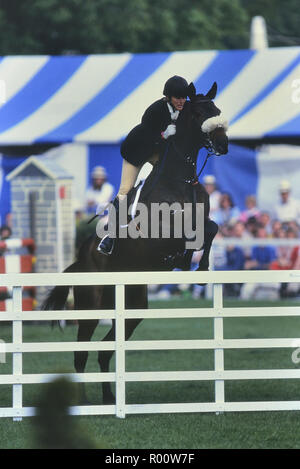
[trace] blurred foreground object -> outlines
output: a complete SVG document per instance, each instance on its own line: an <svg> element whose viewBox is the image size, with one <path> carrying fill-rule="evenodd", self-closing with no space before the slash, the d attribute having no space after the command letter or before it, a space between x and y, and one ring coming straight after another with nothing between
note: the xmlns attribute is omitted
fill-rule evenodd
<svg viewBox="0 0 300 469"><path fill-rule="evenodd" d="M41 395L36 411L36 416L33 420L35 438L38 448L45 449L95 449L100 448L93 439L89 437L84 427L80 425L77 417L69 415L68 408L78 402L77 388L75 384L64 378L60 378L46 385Z"/></svg>

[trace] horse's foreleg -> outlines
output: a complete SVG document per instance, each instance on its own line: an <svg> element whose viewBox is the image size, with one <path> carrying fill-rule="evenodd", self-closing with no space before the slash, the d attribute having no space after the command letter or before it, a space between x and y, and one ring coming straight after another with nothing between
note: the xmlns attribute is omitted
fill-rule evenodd
<svg viewBox="0 0 300 469"><path fill-rule="evenodd" d="M98 361L100 368L101 372L109 372L109 364L111 359L114 352L113 350L106 351L102 350L104 351L99 351L98 356ZM103 382L102 385L103 400L103 404L111 404L115 403L115 398L111 390L111 384L108 382ZM107 334L102 340L105 341L115 341L115 320L113 320L111 328Z"/></svg>
<svg viewBox="0 0 300 469"><path fill-rule="evenodd" d="M98 320L86 320L82 321L79 321L78 329L77 342L86 342L90 341L94 331L98 323ZM88 351L74 351L74 366L77 373L83 373L85 369L88 357ZM87 400L84 383L80 383L80 401L84 403L88 402Z"/></svg>
<svg viewBox="0 0 300 469"><path fill-rule="evenodd" d="M96 290L94 287L86 286L74 287L74 306L76 310L83 310L94 309L98 307L101 295L101 291ZM78 320L78 327L77 342L89 342L91 339L95 329L98 324L98 320ZM83 373L85 369L88 357L88 351L74 351L74 366L77 373ZM87 402L84 383L80 383L80 401Z"/></svg>
<svg viewBox="0 0 300 469"><path fill-rule="evenodd" d="M148 305L147 294L147 286L127 286L125 290L125 307L131 309L142 308L146 309ZM113 355L114 351L100 351L98 355L98 362L102 373L103 372L109 372L109 367L110 361ZM115 398L112 392L110 383L102 382L103 398L103 404L115 404ZM125 321L125 340L129 339L137 326L141 321L143 319L129 319ZM114 290L106 290L106 297L104 294L105 304L110 309L114 303ZM103 339L103 341L115 341L115 319L113 322L111 329Z"/></svg>
<svg viewBox="0 0 300 469"><path fill-rule="evenodd" d="M109 372L109 367L110 361L113 355L114 351L100 351L98 354L98 361L100 368L101 372ZM115 397L112 392L111 387L111 383L107 382L102 382L103 402L105 404L115 404ZM137 326L143 319L129 319L125 321L125 340L129 339ZM113 319L113 324L111 329L103 339L103 341L115 341L115 322Z"/></svg>
<svg viewBox="0 0 300 469"><path fill-rule="evenodd" d="M213 221L209 219L205 222L204 231L204 235L203 254L199 263L198 269L196 270L203 271L207 271L209 267L209 256L213 240L216 235L218 231L218 225Z"/></svg>

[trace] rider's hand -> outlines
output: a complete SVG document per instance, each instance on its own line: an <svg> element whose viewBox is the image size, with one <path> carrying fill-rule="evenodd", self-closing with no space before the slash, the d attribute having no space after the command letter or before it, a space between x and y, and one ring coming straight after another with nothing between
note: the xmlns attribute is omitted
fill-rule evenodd
<svg viewBox="0 0 300 469"><path fill-rule="evenodd" d="M161 133L162 138L167 139L171 136L175 135L176 131L176 125L174 124L170 124L166 129L166 130Z"/></svg>

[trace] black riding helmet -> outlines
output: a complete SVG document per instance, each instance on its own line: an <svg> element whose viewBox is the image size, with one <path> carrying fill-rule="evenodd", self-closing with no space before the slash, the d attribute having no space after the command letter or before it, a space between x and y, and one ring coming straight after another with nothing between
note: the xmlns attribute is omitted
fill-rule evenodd
<svg viewBox="0 0 300 469"><path fill-rule="evenodd" d="M187 81L183 78L179 76L175 75L167 80L164 86L163 93L165 97L171 98L172 96L176 98L186 98L188 94L188 85Z"/></svg>

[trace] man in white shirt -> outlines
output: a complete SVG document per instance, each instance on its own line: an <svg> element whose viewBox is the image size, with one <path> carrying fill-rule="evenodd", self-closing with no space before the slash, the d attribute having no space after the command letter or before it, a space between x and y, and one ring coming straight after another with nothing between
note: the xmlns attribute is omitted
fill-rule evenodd
<svg viewBox="0 0 300 469"><path fill-rule="evenodd" d="M203 180L204 186L209 195L210 205L210 218L214 219L214 213L220 208L219 205L221 194L217 189L216 186L216 180L215 176L211 175L206 175Z"/></svg>
<svg viewBox="0 0 300 469"><path fill-rule="evenodd" d="M112 200L114 193L114 186L107 181L107 174L105 168L101 166L96 166L92 172L92 185L87 189L86 196L86 209L87 213L100 213L107 205Z"/></svg>
<svg viewBox="0 0 300 469"><path fill-rule="evenodd" d="M289 181L282 180L279 187L280 197L280 203L275 206L274 213L274 218L282 223L287 223L292 221L296 221L299 225L300 221L300 201L292 198L290 195L291 191L291 187Z"/></svg>

